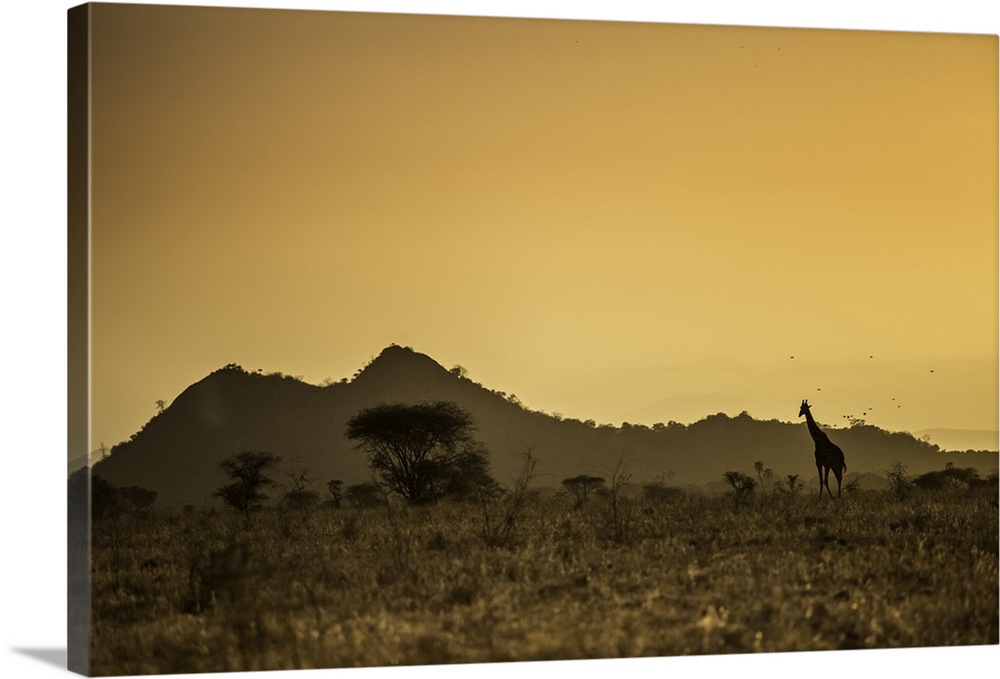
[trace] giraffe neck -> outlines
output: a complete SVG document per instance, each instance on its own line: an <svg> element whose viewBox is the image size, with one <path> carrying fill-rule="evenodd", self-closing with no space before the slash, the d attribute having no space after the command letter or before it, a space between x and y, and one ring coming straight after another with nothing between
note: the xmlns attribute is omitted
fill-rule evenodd
<svg viewBox="0 0 1000 679"><path fill-rule="evenodd" d="M820 429L812 416L810 411L806 409L805 415L809 432L814 439L818 441L826 438L822 431Z"/></svg>

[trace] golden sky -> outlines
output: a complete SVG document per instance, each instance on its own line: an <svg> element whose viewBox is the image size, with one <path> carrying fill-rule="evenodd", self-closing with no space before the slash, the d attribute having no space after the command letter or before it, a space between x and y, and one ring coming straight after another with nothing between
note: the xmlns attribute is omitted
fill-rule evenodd
<svg viewBox="0 0 1000 679"><path fill-rule="evenodd" d="M795 421L800 399L809 397L818 420L839 425L848 413L888 429L997 428L998 317L997 36L200 8L96 5L93 17L92 442L112 445L127 437L190 384L228 362L320 380L347 377L389 343L408 345L494 389L515 393L528 407L599 422L689 422L719 411Z"/></svg>

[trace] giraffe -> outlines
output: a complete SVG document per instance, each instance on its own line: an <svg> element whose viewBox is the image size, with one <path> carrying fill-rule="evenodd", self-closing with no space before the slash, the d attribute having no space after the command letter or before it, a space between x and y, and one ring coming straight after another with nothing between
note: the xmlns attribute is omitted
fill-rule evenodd
<svg viewBox="0 0 1000 679"><path fill-rule="evenodd" d="M843 452L838 446L831 442L827 435L820 429L810 413L810 405L803 399L798 416L805 416L809 431L815 443L815 456L816 464L819 475L819 486L820 498L822 498L824 486L832 499L833 496L829 484L829 474L832 469L838 485L838 493L837 497L841 497L841 488L842 476L847 467Z"/></svg>

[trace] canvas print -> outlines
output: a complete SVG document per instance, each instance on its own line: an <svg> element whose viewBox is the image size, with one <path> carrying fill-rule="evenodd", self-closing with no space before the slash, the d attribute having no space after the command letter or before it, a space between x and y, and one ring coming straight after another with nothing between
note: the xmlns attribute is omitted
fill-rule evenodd
<svg viewBox="0 0 1000 679"><path fill-rule="evenodd" d="M114 4L95 3L69 10L70 184L69 662L82 675L128 675L987 645L998 644L997 36Z"/></svg>

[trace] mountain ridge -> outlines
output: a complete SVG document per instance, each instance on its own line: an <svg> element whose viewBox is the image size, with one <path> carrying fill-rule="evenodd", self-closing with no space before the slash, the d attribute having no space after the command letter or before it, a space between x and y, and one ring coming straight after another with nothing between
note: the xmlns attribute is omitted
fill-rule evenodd
<svg viewBox="0 0 1000 679"><path fill-rule="evenodd" d="M410 348L390 344L348 381L316 386L279 373L248 372L234 363L224 366L183 390L172 403L92 468L116 486L138 485L158 492L160 505L206 505L217 501L211 494L227 481L218 463L244 450L265 450L284 458L274 477L279 483L305 469L318 492L334 477L348 484L371 480L364 456L343 434L347 420L361 410L383 402L411 403L451 400L474 416L476 434L490 452L493 476L503 485L511 482L519 470L523 453L530 449L538 460L537 482L556 486L563 478L582 473L606 475L621 459L637 483L665 477L678 484L704 484L719 480L725 470L750 472L758 459L779 478L795 473L804 481L815 474L812 442L804 424L756 420L744 412L734 417L719 412L692 424L600 426L527 409L514 397L473 382L458 367L448 370L431 358ZM901 460L913 474L942 468L946 460L936 446L905 433L888 432L869 425L826 430L846 452L849 472L879 472ZM997 466L997 454L948 453L947 461L988 472Z"/></svg>
<svg viewBox="0 0 1000 679"><path fill-rule="evenodd" d="M960 429L939 427L923 429L913 433L917 437L922 438L926 437L928 441L944 449L953 450L965 450L974 449L993 450L998 448L998 441L1000 434L997 430L969 429Z"/></svg>

